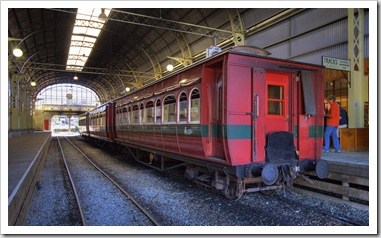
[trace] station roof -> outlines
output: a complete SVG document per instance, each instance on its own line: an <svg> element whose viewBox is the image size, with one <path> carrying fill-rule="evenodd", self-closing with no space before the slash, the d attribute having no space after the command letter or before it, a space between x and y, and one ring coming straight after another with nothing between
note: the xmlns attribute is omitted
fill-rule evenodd
<svg viewBox="0 0 381 238"><path fill-rule="evenodd" d="M241 33L245 33L253 27L241 17L254 9L201 8L99 8L94 9L95 15L90 22L82 19L76 19L78 8L8 8L8 51L9 73L13 75L19 75L32 92L34 98L45 87L59 83L73 83L87 87L95 91L103 102L116 98L126 93L125 89L129 87L133 90L162 77L169 72L166 67L169 63L177 68L181 68L204 58L206 49L211 46L216 45L223 49L239 43ZM278 14L292 14L291 9L274 9L272 16L264 17L264 21L274 17ZM23 51L23 55L18 58L13 56L12 52L15 47L19 47ZM75 32L76 38L72 38L74 24L85 30ZM94 37L89 33L95 29L99 29L99 37ZM99 18L99 13L105 13L109 16ZM69 50L72 44L77 50ZM35 82L36 86L31 86L30 82ZM83 67L77 67L82 62ZM87 13L81 15L86 17Z"/></svg>

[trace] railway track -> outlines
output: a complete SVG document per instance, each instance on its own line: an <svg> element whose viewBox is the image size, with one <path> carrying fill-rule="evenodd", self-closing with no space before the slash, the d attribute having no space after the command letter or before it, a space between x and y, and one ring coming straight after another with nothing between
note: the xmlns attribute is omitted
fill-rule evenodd
<svg viewBox="0 0 381 238"><path fill-rule="evenodd" d="M125 197L130 201L133 205L137 209L149 220L151 224L156 226L160 226L160 224L151 213L140 204L129 192L124 189L113 179L104 171L100 168L78 147L66 137L64 137L64 143L67 145L62 146L58 136L57 139L65 166L75 197L79 211L82 225L86 226L89 222L86 221L92 219L87 216L86 218L86 212L83 205L84 201L80 194L80 190L76 184L83 181L77 181L73 178L71 170L74 170L73 166L70 166L65 155L65 150L68 150L67 146L70 146L76 150L77 155L79 154L82 156L75 156L78 157L83 157L83 161L87 161L88 166L95 168L97 172L102 174L102 176L96 176L98 177L102 177L107 179L109 184L111 181L112 186L118 190ZM75 164L79 164L78 160ZM135 218L138 215L134 214ZM94 225L93 223L88 225ZM97 209L95 208L89 208L92 209ZM70 152L71 154L74 152Z"/></svg>
<svg viewBox="0 0 381 238"><path fill-rule="evenodd" d="M285 196L275 198L289 205L291 204L296 208L300 208L307 211L311 211L315 213L316 214L321 214L321 215L330 217L339 221L347 223L348 225L359 226L365 226L369 225L362 222L356 221L350 218L348 218L342 215L333 214L333 213L319 209L319 207L304 204L301 202L297 202Z"/></svg>

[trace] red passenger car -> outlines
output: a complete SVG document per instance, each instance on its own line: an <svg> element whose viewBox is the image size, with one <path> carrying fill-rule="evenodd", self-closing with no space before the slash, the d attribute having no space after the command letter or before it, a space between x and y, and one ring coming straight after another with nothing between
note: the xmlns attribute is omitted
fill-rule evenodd
<svg viewBox="0 0 381 238"><path fill-rule="evenodd" d="M125 145L138 161L162 170L166 169L164 165L170 158L187 165L186 176L201 183L206 183L222 191L225 196L232 199L240 198L243 193L260 191L268 193L292 183L293 179L305 172L315 169L320 178L326 177L328 173L327 164L321 160L324 110L323 105L324 97L322 67L313 65L271 58L261 55L258 49L250 47L235 47L173 73L161 80L153 83L90 112L90 135L100 137ZM91 124L91 115L99 115L102 119L104 111L107 115L105 120L97 121L98 125L106 123L101 129Z"/></svg>
<svg viewBox="0 0 381 238"><path fill-rule="evenodd" d="M109 102L99 107L84 114L79 117L79 132L84 136L92 137L98 140L103 141L113 142L115 135L115 103L113 102Z"/></svg>

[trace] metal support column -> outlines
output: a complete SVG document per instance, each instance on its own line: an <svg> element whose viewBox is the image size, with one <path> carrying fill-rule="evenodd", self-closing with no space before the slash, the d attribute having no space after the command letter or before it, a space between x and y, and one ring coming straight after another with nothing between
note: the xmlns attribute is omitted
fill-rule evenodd
<svg viewBox="0 0 381 238"><path fill-rule="evenodd" d="M368 100L368 86L367 88L368 83L367 79L364 75L364 9L357 9L356 13L354 9L348 9L348 57L351 62L351 86L348 90L348 105L349 127L352 128L364 128L364 102Z"/></svg>

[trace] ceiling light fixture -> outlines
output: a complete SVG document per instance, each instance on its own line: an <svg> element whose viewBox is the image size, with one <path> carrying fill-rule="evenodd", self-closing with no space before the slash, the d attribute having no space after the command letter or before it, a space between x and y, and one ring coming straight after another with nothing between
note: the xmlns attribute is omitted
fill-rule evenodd
<svg viewBox="0 0 381 238"><path fill-rule="evenodd" d="M107 15L105 13L105 8L101 8L101 12L99 16L98 15L98 19L102 21L106 21L107 19Z"/></svg>
<svg viewBox="0 0 381 238"><path fill-rule="evenodd" d="M131 88L130 90L130 87L126 87L125 90L126 92L130 92Z"/></svg>
<svg viewBox="0 0 381 238"><path fill-rule="evenodd" d="M174 67L173 66L172 64L168 64L166 68L168 71L172 71Z"/></svg>
<svg viewBox="0 0 381 238"><path fill-rule="evenodd" d="M32 87L35 87L36 86L36 82L35 81L31 81L31 83L30 83Z"/></svg>
<svg viewBox="0 0 381 238"><path fill-rule="evenodd" d="M74 80L78 80L78 76L76 74L73 78Z"/></svg>
<svg viewBox="0 0 381 238"><path fill-rule="evenodd" d="M21 57L23 54L22 50L18 48L15 48L13 51L14 56L19 57Z"/></svg>

